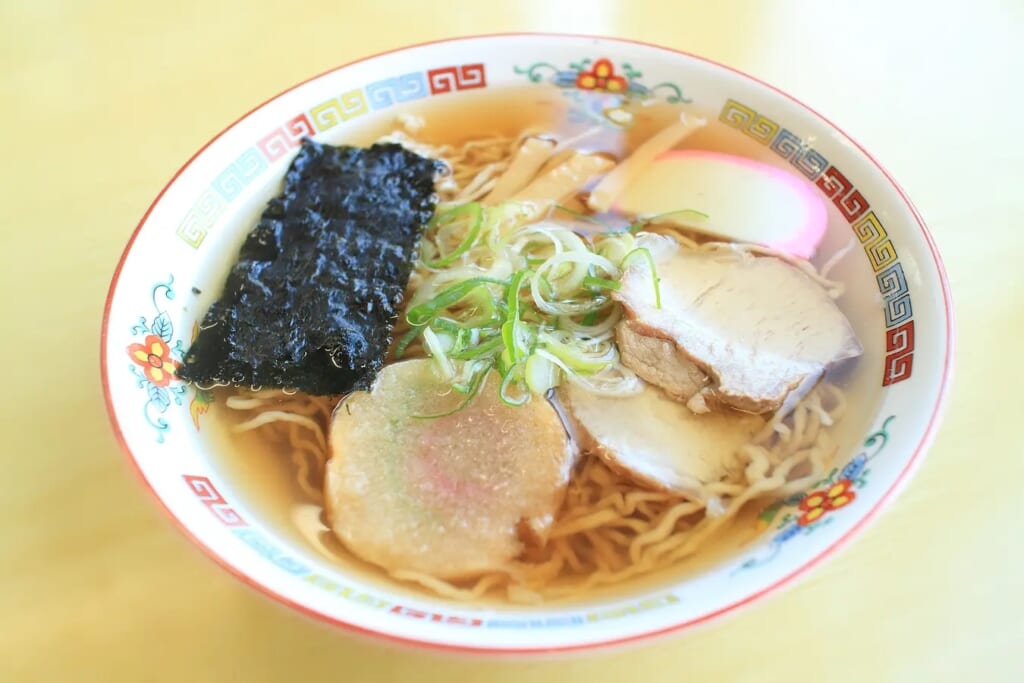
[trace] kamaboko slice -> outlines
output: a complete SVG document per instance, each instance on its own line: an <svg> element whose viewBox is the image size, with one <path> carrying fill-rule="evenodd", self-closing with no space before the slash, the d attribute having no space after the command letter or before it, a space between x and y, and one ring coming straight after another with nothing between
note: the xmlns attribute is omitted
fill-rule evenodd
<svg viewBox="0 0 1024 683"><path fill-rule="evenodd" d="M564 495L574 450L555 409L539 396L519 408L502 404L498 394L499 375L491 371L475 396L460 408L466 398L435 374L431 361L420 359L385 366L370 391L350 394L336 409L330 433L331 457L327 467L325 498L333 533L355 554L391 572L404 571L419 572L445 579L466 578L499 568L522 552L524 541L543 542Z"/></svg>

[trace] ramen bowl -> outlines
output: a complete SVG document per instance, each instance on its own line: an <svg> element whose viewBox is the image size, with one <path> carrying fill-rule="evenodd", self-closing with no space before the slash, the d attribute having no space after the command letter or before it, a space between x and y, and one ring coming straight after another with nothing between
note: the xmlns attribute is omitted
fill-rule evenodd
<svg viewBox="0 0 1024 683"><path fill-rule="evenodd" d="M104 314L101 353L103 384L112 425L132 465L178 527L222 566L254 588L305 613L346 629L406 644L443 650L501 653L583 650L630 642L684 629L729 613L790 584L853 537L906 482L927 447L937 423L951 369L952 319L948 287L939 256L922 220L898 185L868 153L817 112L763 82L704 59L663 47L608 38L562 35L497 35L441 41L384 53L325 72L272 98L224 129L179 170L153 202L131 237L114 274ZM827 205L828 227L819 254L849 250L832 273L845 284L844 308L865 350L845 386L849 410L836 434L839 449L832 470L808 491L745 514L719 543L673 571L560 600L520 606L492 599L468 603L444 599L390 580L360 562L332 557L308 530L312 511L294 492L286 459L252 451L227 430L215 393L182 382L175 372L247 234L274 193L304 136L328 143L365 143L386 130L400 113L430 117L459 111L467 130L486 131L487 117L521 103L556 102L565 115L594 126L624 126L615 104L625 99L681 104L707 118L716 142L806 179ZM577 97L583 90L609 98Z"/></svg>

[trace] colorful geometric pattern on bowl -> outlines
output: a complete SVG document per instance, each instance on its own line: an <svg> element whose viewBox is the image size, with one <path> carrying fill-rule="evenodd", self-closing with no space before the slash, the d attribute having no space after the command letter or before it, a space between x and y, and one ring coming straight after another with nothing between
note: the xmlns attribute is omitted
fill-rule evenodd
<svg viewBox="0 0 1024 683"><path fill-rule="evenodd" d="M351 89L318 103L266 132L255 145L245 150L223 170L186 213L176 231L178 237L191 247L198 248L229 203L272 164L297 148L303 137L312 137L360 116L401 103L453 92L487 87L486 71L483 63L469 63L407 73L371 82L362 87Z"/></svg>
<svg viewBox="0 0 1024 683"><path fill-rule="evenodd" d="M915 338L912 303L906 276L895 247L882 224L859 189L855 187L839 169L804 140L777 122L760 114L752 108L730 98L721 109L718 119L760 143L769 146L772 151L787 160L817 186L832 202L850 225L866 254L876 278L878 289L883 299L886 334L886 356L882 382L885 386L906 380L912 375Z"/></svg>
<svg viewBox="0 0 1024 683"><path fill-rule="evenodd" d="M282 571L297 577L320 589L342 597L355 603L410 619L427 620L459 626L507 629L517 629L562 626L579 626L615 619L656 609L678 603L681 599L670 591L613 609L575 611L567 615L545 620L533 620L504 615L492 615L487 618L469 618L444 611L424 611L374 593L347 585L318 572L307 563L292 556L257 528L251 527L221 494L209 477L197 475L182 475L187 487L221 524L232 528L232 533L262 559L274 565Z"/></svg>

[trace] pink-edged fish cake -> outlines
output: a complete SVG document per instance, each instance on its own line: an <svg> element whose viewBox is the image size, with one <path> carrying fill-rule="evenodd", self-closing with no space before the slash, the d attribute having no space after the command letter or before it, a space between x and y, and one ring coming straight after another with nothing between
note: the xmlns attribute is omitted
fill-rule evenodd
<svg viewBox="0 0 1024 683"><path fill-rule="evenodd" d="M618 211L644 217L690 210L704 214L707 218L691 213L678 213L668 218L693 230L728 240L757 243L802 258L812 258L824 236L827 223L826 205L811 183L796 175L765 163L723 153L699 150L673 150L661 155L628 185L613 207Z"/></svg>

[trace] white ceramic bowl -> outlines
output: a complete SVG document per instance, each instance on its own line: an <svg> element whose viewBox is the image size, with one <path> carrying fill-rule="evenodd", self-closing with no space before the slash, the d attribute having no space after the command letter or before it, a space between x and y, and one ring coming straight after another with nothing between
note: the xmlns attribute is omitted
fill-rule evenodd
<svg viewBox="0 0 1024 683"><path fill-rule="evenodd" d="M627 642L688 627L732 611L793 581L852 537L906 481L934 432L950 374L953 342L949 291L939 256L923 222L897 184L864 150L820 115L771 86L707 60L665 48L614 39L557 35L500 35L443 41L384 53L328 71L273 98L229 126L188 161L160 193L136 229L113 276L103 321L102 376L113 427L141 477L180 528L224 567L254 587L302 611L347 628L405 643L459 651L509 652L574 650ZM268 198L273 195L302 135L337 143L363 135L399 111L442 98L448 102L505 87L544 89L572 98L579 73L592 70L599 59L607 59L634 96L689 102L740 144L754 145L775 163L808 177L828 201L830 216L825 252L834 251L855 236L859 244L839 270L849 289L843 303L866 350L849 391L854 405L839 435L842 446L837 467L819 494L761 514L761 535L751 529L744 544L691 571L564 603L530 607L465 605L441 600L384 581L351 564L331 562L293 531L288 519L261 502L261 490L236 464L246 455L232 452L205 395L178 381L172 369L190 343L194 327L218 291L242 240ZM824 504L824 513L804 514Z"/></svg>

